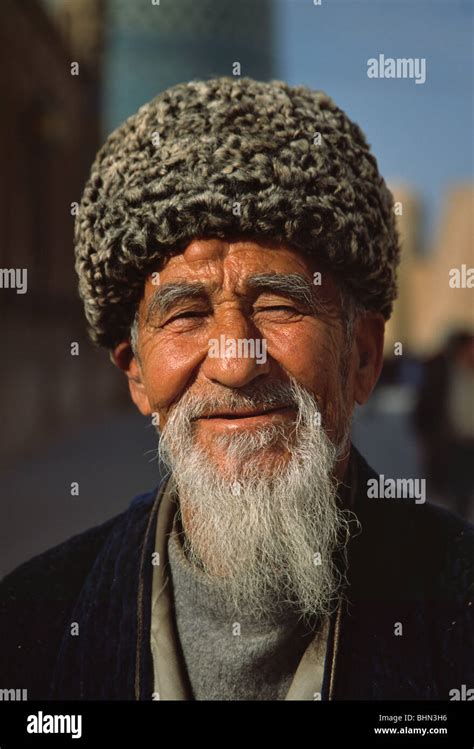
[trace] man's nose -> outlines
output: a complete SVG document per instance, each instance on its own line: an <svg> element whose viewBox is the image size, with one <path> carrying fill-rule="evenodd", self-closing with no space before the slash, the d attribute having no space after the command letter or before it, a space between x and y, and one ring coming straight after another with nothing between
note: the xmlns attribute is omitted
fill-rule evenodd
<svg viewBox="0 0 474 749"><path fill-rule="evenodd" d="M202 367L202 372L209 380L217 382L228 387L236 388L243 387L259 376L270 372L270 365L267 354L267 341L261 335L251 318L247 317L242 310L232 309L221 315L209 332L208 352Z"/></svg>

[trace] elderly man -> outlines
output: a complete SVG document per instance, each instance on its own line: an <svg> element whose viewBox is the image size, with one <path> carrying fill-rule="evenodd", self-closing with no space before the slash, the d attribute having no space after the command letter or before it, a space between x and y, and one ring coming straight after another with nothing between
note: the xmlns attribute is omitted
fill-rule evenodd
<svg viewBox="0 0 474 749"><path fill-rule="evenodd" d="M381 371L384 330L396 293L395 277L399 254L392 199L361 131L325 94L279 82L263 83L247 79L220 78L177 85L161 94L112 133L96 158L81 204L76 229L76 265L91 335L126 375L134 404L159 428L159 454L168 471L158 489L135 499L128 511L21 566L2 582L3 646L8 662L2 681L28 687L30 698L161 700L450 699L452 691L473 683L472 529L454 517L407 496L373 496L367 489L379 479L350 443L351 412L368 399Z"/></svg>

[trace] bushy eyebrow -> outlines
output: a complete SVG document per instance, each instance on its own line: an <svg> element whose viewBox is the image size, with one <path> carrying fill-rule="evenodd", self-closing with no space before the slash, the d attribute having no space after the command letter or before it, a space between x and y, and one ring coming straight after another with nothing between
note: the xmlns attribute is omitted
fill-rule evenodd
<svg viewBox="0 0 474 749"><path fill-rule="evenodd" d="M304 306L314 312L321 312L325 307L316 295L314 286L304 275L297 273L288 274L274 273L258 273L245 278L244 287L257 293L269 291L278 294L284 295L296 303ZM147 307L146 313L145 324L149 323L156 312L163 316L181 302L196 299L210 302L210 292L215 288L215 284L207 285L201 282L177 281L163 284L153 293Z"/></svg>
<svg viewBox="0 0 474 749"><path fill-rule="evenodd" d="M202 282L196 282L178 281L163 284L153 293L147 307L145 320L145 324L149 324L156 311L161 315L165 314L180 302L185 300L194 299L202 299L209 300L209 296L207 288Z"/></svg>
<svg viewBox="0 0 474 749"><path fill-rule="evenodd" d="M260 274L254 274L247 279L246 284L248 287L259 292L270 291L277 294L281 294L289 298L295 302L303 305L315 311L319 311L321 307L321 301L317 298L313 284L303 275L298 273L287 274L273 273L264 273Z"/></svg>

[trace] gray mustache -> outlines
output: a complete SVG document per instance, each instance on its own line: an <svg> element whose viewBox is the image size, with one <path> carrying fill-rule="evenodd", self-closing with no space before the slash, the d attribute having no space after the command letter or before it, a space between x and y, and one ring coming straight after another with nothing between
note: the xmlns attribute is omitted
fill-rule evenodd
<svg viewBox="0 0 474 749"><path fill-rule="evenodd" d="M255 389L248 393L244 390L227 392L204 397L189 393L182 398L176 407L186 413L187 418L194 419L206 412L224 410L231 411L246 408L270 408L297 407L294 389L291 385L279 383L270 387Z"/></svg>

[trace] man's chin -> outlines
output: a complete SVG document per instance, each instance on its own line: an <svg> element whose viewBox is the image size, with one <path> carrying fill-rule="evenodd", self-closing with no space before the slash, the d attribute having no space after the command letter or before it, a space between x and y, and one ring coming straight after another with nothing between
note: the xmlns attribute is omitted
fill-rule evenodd
<svg viewBox="0 0 474 749"><path fill-rule="evenodd" d="M269 478L282 470L287 466L290 459L290 453L287 447L283 445L273 445L247 451L243 451L238 456L234 456L224 449L219 448L214 445L203 447L210 464L214 466L217 474L232 481L248 478L251 474L254 478L266 476Z"/></svg>

